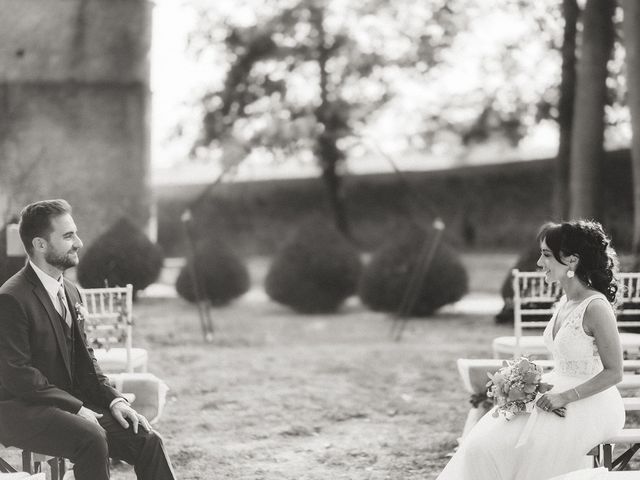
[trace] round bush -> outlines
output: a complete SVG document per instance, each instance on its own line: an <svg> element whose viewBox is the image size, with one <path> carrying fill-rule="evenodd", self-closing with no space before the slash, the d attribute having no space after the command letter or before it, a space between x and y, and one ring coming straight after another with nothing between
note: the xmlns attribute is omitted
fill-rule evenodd
<svg viewBox="0 0 640 480"><path fill-rule="evenodd" d="M363 303L374 311L398 312L411 280L418 265L421 252L428 251L432 248L435 237L435 232L413 227L402 233L375 252L364 271L359 288L359 294ZM442 306L460 300L468 290L468 278L466 270L456 253L441 240L437 245L431 263L428 267L413 305L405 312L413 316L428 316Z"/></svg>
<svg viewBox="0 0 640 480"><path fill-rule="evenodd" d="M281 249L272 262L265 281L265 289L270 298L277 302L288 306L301 313L324 313L336 311L346 298L356 293L358 281L361 271L361 264L358 252L333 226L322 220L313 220L301 225L297 232Z"/></svg>
<svg viewBox="0 0 640 480"><path fill-rule="evenodd" d="M537 243L531 246L521 254L515 264L509 270L505 276L501 288L501 295L504 301L504 305L501 311L495 317L496 323L513 323L514 319L513 301L512 272L513 268L523 271L533 271L537 270L537 261L540 256L540 247ZM540 320L547 319L547 316L541 316ZM535 316L530 316L529 319L534 320Z"/></svg>
<svg viewBox="0 0 640 480"><path fill-rule="evenodd" d="M203 299L207 299L214 305L223 305L248 291L250 286L250 281L248 269L238 256L222 241L212 240L198 242L194 255L189 256L185 265L180 272L176 282L176 289L179 295L186 300L193 303L197 300L195 289L193 283L193 276L196 275Z"/></svg>
<svg viewBox="0 0 640 480"><path fill-rule="evenodd" d="M109 286L124 286L130 282L133 286L134 292L144 289L158 278L163 264L163 255L160 247L150 241L140 228L128 219L123 217L116 221L105 233L100 236L87 248L82 256L77 269L77 278L83 288L95 288L104 287L105 283Z"/></svg>
<svg viewBox="0 0 640 480"><path fill-rule="evenodd" d="M23 267L24 267L26 260L26 256L18 257L8 257L6 253L6 237L7 225L4 225L0 232L0 286L5 282Z"/></svg>

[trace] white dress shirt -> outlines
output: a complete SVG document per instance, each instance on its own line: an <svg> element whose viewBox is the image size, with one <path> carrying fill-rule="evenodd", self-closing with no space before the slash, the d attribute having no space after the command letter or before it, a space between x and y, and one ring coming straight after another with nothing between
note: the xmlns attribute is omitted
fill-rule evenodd
<svg viewBox="0 0 640 480"><path fill-rule="evenodd" d="M57 279L51 276L38 267L30 260L28 261L40 280L48 294L57 312L62 316L63 314L58 297L58 292L62 287L63 296L68 308L68 303L66 298L66 294L64 290L63 276L62 275Z"/></svg>

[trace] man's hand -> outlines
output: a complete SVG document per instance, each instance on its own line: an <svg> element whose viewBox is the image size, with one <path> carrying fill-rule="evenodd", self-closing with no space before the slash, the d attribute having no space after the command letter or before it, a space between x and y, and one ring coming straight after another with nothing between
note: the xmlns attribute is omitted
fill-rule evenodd
<svg viewBox="0 0 640 480"><path fill-rule="evenodd" d="M98 419L102 417L103 415L95 412L83 406L82 406L80 410L76 414L87 420L98 425L99 425Z"/></svg>
<svg viewBox="0 0 640 480"><path fill-rule="evenodd" d="M151 427L144 415L138 414L127 402L121 401L112 405L110 410L113 416L124 429L130 428L128 420L130 421L134 432L136 435L138 432L138 425L141 425L147 432L151 432Z"/></svg>

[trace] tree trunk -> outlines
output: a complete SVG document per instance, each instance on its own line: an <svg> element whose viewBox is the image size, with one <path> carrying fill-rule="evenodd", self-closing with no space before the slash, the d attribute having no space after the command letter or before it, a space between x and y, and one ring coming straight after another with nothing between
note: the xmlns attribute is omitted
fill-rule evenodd
<svg viewBox="0 0 640 480"><path fill-rule="evenodd" d="M351 238L343 196L341 179L337 169L338 165L343 159L344 155L337 146L337 140L331 114L331 105L328 96L328 80L327 65L330 55L329 49L326 44L324 25L324 12L322 8L312 9L313 20L319 33L318 44L318 64L320 79L320 104L315 112L316 119L324 128L316 140L315 152L322 170L322 178L326 188L330 207L333 215L336 228L347 238Z"/></svg>
<svg viewBox="0 0 640 480"><path fill-rule="evenodd" d="M570 159L570 218L599 218L600 214L602 165L604 151L603 147L604 131L604 111L606 100L607 63L610 58L614 39L613 13L616 5L615 0L588 0L583 13L584 23L581 54L578 61L577 72L577 82Z"/></svg>
<svg viewBox="0 0 640 480"><path fill-rule="evenodd" d="M566 219L569 214L569 183L571 140L576 80L576 40L577 24L580 10L576 0L563 0L562 11L565 24L564 28L563 43L561 49L562 61L561 82L559 88L558 117L559 133L559 146L556 161L556 175L554 189L554 212L557 220Z"/></svg>
<svg viewBox="0 0 640 480"><path fill-rule="evenodd" d="M342 183L341 178L337 173L334 164L333 167L325 168L323 166L322 177L328 194L329 204L333 214L336 227L344 236L350 239L351 238L351 234L346 213L345 203L342 194Z"/></svg>
<svg viewBox="0 0 640 480"><path fill-rule="evenodd" d="M631 149L632 165L634 218L633 231L632 251L634 255L634 272L640 267L640 2L636 0L622 0L624 14L623 25L624 44L626 52L628 93L628 102L630 110L632 127L632 142Z"/></svg>

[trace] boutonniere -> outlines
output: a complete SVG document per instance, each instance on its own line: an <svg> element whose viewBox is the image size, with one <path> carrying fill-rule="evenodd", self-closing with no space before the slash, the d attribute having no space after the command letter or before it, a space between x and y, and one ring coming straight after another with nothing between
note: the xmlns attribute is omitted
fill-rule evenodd
<svg viewBox="0 0 640 480"><path fill-rule="evenodd" d="M86 307L80 303L75 303L75 308L76 314L78 321L84 321L88 315L88 311Z"/></svg>

